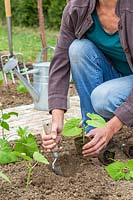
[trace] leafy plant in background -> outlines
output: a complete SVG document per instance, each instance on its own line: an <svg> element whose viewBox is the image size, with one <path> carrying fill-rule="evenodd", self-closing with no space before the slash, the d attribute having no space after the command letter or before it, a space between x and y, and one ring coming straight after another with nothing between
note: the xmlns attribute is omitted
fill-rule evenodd
<svg viewBox="0 0 133 200"><path fill-rule="evenodd" d="M28 93L28 91L21 81L18 81L18 85L16 89L18 92L27 93Z"/></svg>
<svg viewBox="0 0 133 200"><path fill-rule="evenodd" d="M17 26L26 27L26 26L33 27L38 26L38 20L37 5L37 1L33 0L26 0L28 1L22 0L13 0L11 1L12 11L12 19L13 25ZM59 28L61 19L62 12L66 4L66 0L61 0L63 1L57 0L43 0L43 7L45 18L45 23L47 27L51 27L52 28L54 27ZM0 1L0 11L1 9L0 16L1 22L4 23L5 21L5 13L3 7L4 9L4 1Z"/></svg>
<svg viewBox="0 0 133 200"><path fill-rule="evenodd" d="M2 85L4 80L4 79L2 71L0 71L0 85Z"/></svg>

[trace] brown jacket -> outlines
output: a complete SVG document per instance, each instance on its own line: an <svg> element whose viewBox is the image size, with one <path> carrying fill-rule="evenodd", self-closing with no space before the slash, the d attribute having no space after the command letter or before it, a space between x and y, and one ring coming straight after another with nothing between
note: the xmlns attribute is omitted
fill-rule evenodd
<svg viewBox="0 0 133 200"><path fill-rule="evenodd" d="M61 26L56 48L55 53L50 66L49 81L49 111L50 111L56 108L67 110L67 95L69 84L70 65L69 63L68 50L71 43L77 38L79 39L83 37L86 32L91 26L93 22L91 15L96 5L96 0L70 0L65 9L64 9ZM131 69L133 72L133 13L133 4L132 0L118 0L116 9L116 13L120 19L118 26L121 43L126 55L127 59ZM129 126L133 126L133 89L131 93L127 99L120 107L116 109L115 114L119 119Z"/></svg>

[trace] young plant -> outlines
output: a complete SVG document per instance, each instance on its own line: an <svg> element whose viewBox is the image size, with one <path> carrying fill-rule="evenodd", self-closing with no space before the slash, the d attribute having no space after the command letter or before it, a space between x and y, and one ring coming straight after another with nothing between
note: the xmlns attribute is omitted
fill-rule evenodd
<svg viewBox="0 0 133 200"><path fill-rule="evenodd" d="M7 123L7 121L5 120L7 120L13 115L18 116L18 113L14 112L10 112L6 113L3 112L2 105L0 105L1 116L0 117L0 125L2 129L2 138L0 140L0 164L6 164L14 162L17 162L18 160L18 159L14 154L13 152L10 144L7 140L5 135L4 130L8 130L9 132L10 128L9 123Z"/></svg>
<svg viewBox="0 0 133 200"><path fill-rule="evenodd" d="M21 81L18 81L18 85L16 89L18 92L24 93L28 93L28 91Z"/></svg>
<svg viewBox="0 0 133 200"><path fill-rule="evenodd" d="M0 102L0 109L1 113L0 118L0 125L2 128L2 135L4 139L5 137L4 130L8 130L9 132L10 128L9 123L8 124L6 120L8 120L11 116L16 115L14 116L18 116L18 113L14 112L10 112L6 113L3 112L2 104Z"/></svg>
<svg viewBox="0 0 133 200"><path fill-rule="evenodd" d="M88 120L87 118L86 123L87 124L86 127L81 127L80 122L81 124L81 119L77 118L73 118L67 121L64 126L63 132L63 136L71 137L76 136L78 136L82 134L82 136L80 137L78 137L74 139L77 152L80 155L82 155L82 149L83 145L89 142L93 138L88 138L90 137L86 136L85 129L89 126L98 127L102 127L106 126L106 121L100 116L96 114L92 113L87 113Z"/></svg>
<svg viewBox="0 0 133 200"><path fill-rule="evenodd" d="M98 127L102 127L106 126L106 121L100 116L96 114L92 113L87 113L88 120L87 118L86 122L87 126L86 127L82 127L80 126L81 120L82 119L76 118L72 118L65 123L63 130L63 136L71 137L80 135L82 132L83 142L84 144L85 136L85 129L89 126Z"/></svg>
<svg viewBox="0 0 133 200"><path fill-rule="evenodd" d="M14 145L14 151L21 153L25 153L26 156L28 156L32 158L35 151L36 152L40 150L38 150L38 146L37 144L34 136L30 133L29 134L28 127L24 127L24 128L19 127L18 132L19 139L15 140Z"/></svg>
<svg viewBox="0 0 133 200"><path fill-rule="evenodd" d="M31 177L33 170L38 163L49 164L48 160L41 154L38 152L34 152L33 155L33 159L32 159L28 162L26 162L26 163L28 170L27 179L26 184L26 188L27 190L31 182Z"/></svg>
<svg viewBox="0 0 133 200"><path fill-rule="evenodd" d="M113 163L105 167L106 170L109 175L114 180L119 180L124 179L128 180L133 179L133 160L127 160L129 161L125 162L116 161Z"/></svg>
<svg viewBox="0 0 133 200"><path fill-rule="evenodd" d="M28 173L27 178L26 188L28 188L31 182L31 176L32 172L35 167L39 162L45 164L49 164L48 160L41 154L39 152L38 146L36 142L35 137L28 131L28 127L23 128L19 127L18 131L19 139L15 140L14 149L14 153L16 156L21 158L24 159L25 162L28 169Z"/></svg>

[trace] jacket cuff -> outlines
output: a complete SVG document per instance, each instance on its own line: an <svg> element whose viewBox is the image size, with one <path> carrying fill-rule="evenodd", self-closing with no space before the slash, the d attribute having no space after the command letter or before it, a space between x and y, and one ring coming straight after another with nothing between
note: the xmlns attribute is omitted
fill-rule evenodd
<svg viewBox="0 0 133 200"><path fill-rule="evenodd" d="M119 119L121 121L126 125L129 127L133 127L133 113L131 113L129 109L126 109L128 108L124 106L120 106L119 109L118 107L114 113L116 117L117 116Z"/></svg>
<svg viewBox="0 0 133 200"><path fill-rule="evenodd" d="M64 110L65 113L67 110L67 99L62 97L57 96L59 97L54 96L56 97L52 96L51 98L50 96L48 100L49 106L49 111L50 115L52 111L54 109L59 109Z"/></svg>

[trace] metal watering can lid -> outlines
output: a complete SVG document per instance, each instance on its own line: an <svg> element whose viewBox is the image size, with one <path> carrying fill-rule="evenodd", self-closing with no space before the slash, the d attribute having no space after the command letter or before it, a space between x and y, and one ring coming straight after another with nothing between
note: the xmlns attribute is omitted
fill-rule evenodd
<svg viewBox="0 0 133 200"><path fill-rule="evenodd" d="M40 62L39 63L35 63L34 62L33 67L49 67L50 66L50 62Z"/></svg>

